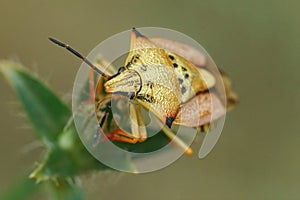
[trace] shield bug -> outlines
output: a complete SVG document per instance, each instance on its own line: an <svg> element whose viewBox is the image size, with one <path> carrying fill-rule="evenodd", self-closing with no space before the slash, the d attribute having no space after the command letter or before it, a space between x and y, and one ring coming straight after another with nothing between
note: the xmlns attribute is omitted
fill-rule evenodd
<svg viewBox="0 0 300 200"><path fill-rule="evenodd" d="M99 127L102 128L110 115L109 109L112 95L119 95L130 99L129 104L130 123L131 131L126 131L121 128L117 128L109 133L105 133L111 140L125 142L134 144L138 142L144 142L147 138L147 131L144 124L143 116L141 112L142 107L154 114L164 125L162 130L182 148L189 154L193 151L172 133L171 128L173 124L200 129L205 131L208 124L224 115L226 111L225 105L220 101L220 97L213 91L216 84L216 79L214 74L197 62L197 58L193 57L197 52L190 53L185 50L191 50L182 44L178 44L168 40L154 39L150 39L140 33L136 29L132 29L131 37L130 50L125 61L124 66L120 67L115 74L107 73L103 66L98 67L71 47L53 38L48 38L54 43L66 49L84 61L95 72L102 76L100 79L96 88L96 95L91 91L92 98L96 98L96 113L104 107L104 114L98 117ZM225 86L227 94L231 94L230 108L234 106L236 102L236 97L231 91L229 79L224 75L223 76L226 81Z"/></svg>

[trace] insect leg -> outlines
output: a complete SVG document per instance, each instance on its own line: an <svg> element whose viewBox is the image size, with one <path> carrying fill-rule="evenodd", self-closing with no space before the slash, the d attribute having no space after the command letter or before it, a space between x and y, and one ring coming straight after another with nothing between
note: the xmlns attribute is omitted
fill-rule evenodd
<svg viewBox="0 0 300 200"><path fill-rule="evenodd" d="M100 135L105 133L102 130L104 124L106 119L109 114L109 109L110 109L108 105L107 105L103 115L100 121L98 126L97 131L94 136L94 142L93 146L96 146L98 144Z"/></svg>
<svg viewBox="0 0 300 200"><path fill-rule="evenodd" d="M192 150L189 146L188 146L180 139L172 132L170 128L168 128L165 124L162 129L163 132L177 145L186 152L185 153L185 154L190 155L191 155L193 151Z"/></svg>
<svg viewBox="0 0 300 200"><path fill-rule="evenodd" d="M163 125L162 131L175 143L173 144L175 144L179 147L184 150L187 155L191 155L192 153L192 149L187 145L171 131L171 129L164 124ZM150 110L150 107L142 102L143 101L139 101L140 106L141 105L148 110ZM142 115L138 115L141 116L142 118ZM158 121L160 120L156 120ZM159 123L161 122L157 122Z"/></svg>
<svg viewBox="0 0 300 200"><path fill-rule="evenodd" d="M138 142L139 140L139 138L134 137L132 134L125 131L119 128L118 128L113 131L109 133L106 133L105 136L109 139L115 141L125 142L127 143L134 144Z"/></svg>
<svg viewBox="0 0 300 200"><path fill-rule="evenodd" d="M137 104L130 102L129 107L130 121L131 129L131 133L125 132L127 131L120 129L122 128L118 128L113 131L109 133L105 134L107 138L111 139L109 140L124 142L134 144L138 142L142 142L147 139L146 129L143 122L141 114L140 106Z"/></svg>
<svg viewBox="0 0 300 200"><path fill-rule="evenodd" d="M141 109L139 104L137 104L130 102L129 107L130 111L131 127L132 135L137 138L139 138L140 143L141 142L145 140L146 140L147 136L146 129L144 125L144 123L142 117Z"/></svg>
<svg viewBox="0 0 300 200"><path fill-rule="evenodd" d="M134 104L130 102L129 105L130 122L130 123L132 135L133 137L138 138L139 136L139 128L137 115L136 111L135 106Z"/></svg>
<svg viewBox="0 0 300 200"><path fill-rule="evenodd" d="M208 123L197 127L199 133L200 132L208 133L210 127L210 123Z"/></svg>
<svg viewBox="0 0 300 200"><path fill-rule="evenodd" d="M97 95L97 98L100 99L102 94L104 93L100 90L103 89L103 77L101 76L99 76L96 85L97 83L97 86L95 89L95 71L91 68L89 70L89 97L88 101L91 102L92 102L95 100L95 94L96 95ZM110 65L109 62L103 59L98 59L92 64L95 66L103 71L104 71L109 75L111 76L115 71L115 69L114 67ZM96 94L94 93L96 88ZM109 65L111 66L109 67L108 67Z"/></svg>
<svg viewBox="0 0 300 200"><path fill-rule="evenodd" d="M142 115L141 108L140 104L136 104L135 107L136 114L137 116L137 120L139 127L139 136L142 140L146 140L147 136L147 132L146 128L144 124L143 116Z"/></svg>
<svg viewBox="0 0 300 200"><path fill-rule="evenodd" d="M95 110L94 110L99 123L98 122L98 127L96 132L94 136L94 146L96 146L100 140L99 139L100 135L103 134L104 134L103 129L103 127L108 116L109 116L111 107L111 95L109 94L105 96L100 100L96 100L96 102L97 102L95 106L96 106Z"/></svg>

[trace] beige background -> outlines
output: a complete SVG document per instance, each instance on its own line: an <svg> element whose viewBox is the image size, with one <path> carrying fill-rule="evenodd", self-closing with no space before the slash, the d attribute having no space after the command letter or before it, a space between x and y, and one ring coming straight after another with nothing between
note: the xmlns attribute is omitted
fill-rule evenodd
<svg viewBox="0 0 300 200"><path fill-rule="evenodd" d="M211 55L219 67L225 70L234 81L234 87L240 97L241 102L237 108L228 115L223 133L220 140L210 156L203 160L198 160L196 156L182 158L169 167L154 173L142 175L124 175L120 178L118 174L93 175L87 178L89 198L116 199L209 199L213 200L252 199L299 199L300 176L299 137L300 104L299 53L300 39L299 12L300 2L289 0L285 1L269 0L241 1L237 0L220 1L170 1L99 1L6 1L0 0L0 57L17 59L38 73L57 93L68 101L77 69L81 62L54 46L47 40L47 36L54 36L71 44L82 52L87 53L97 44L111 35L135 27L154 26L170 28L185 33L203 45ZM34 162L40 159L40 149L28 152L35 137L21 113L14 94L1 76L0 81L0 159L0 188L4 187L23 171L32 168Z"/></svg>

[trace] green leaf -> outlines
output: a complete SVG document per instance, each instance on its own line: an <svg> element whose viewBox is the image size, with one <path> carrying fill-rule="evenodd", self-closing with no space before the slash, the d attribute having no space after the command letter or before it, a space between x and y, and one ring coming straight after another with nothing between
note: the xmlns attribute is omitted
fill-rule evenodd
<svg viewBox="0 0 300 200"><path fill-rule="evenodd" d="M83 173L92 170L102 170L111 169L101 163L92 156L86 149L81 142L75 130L74 124L72 122L71 126L62 132L55 147L50 149L42 161L30 176L37 179L38 182L44 181L51 180L55 182L57 178L64 177L72 177Z"/></svg>
<svg viewBox="0 0 300 200"><path fill-rule="evenodd" d="M86 150L76 132L74 124L71 118L71 112L69 108L46 86L37 78L32 75L21 64L10 61L0 61L0 70L6 78L15 91L27 115L34 127L38 136L43 139L43 140L48 147L48 152L41 163L37 167L31 175L32 178L36 178L37 181L48 180L53 180L61 176L74 176L85 171L93 169L106 169L108 168L99 162Z"/></svg>
<svg viewBox="0 0 300 200"><path fill-rule="evenodd" d="M28 177L24 177L13 184L2 194L0 195L0 199L7 200L16 200L23 199L25 200L30 198L33 194L39 187L39 185L32 179L28 179Z"/></svg>
<svg viewBox="0 0 300 200"><path fill-rule="evenodd" d="M49 142L53 142L61 132L69 119L71 115L71 111L53 92L40 81L29 72L24 69L21 64L15 62L2 60L0 63L0 70L4 75L16 93L29 119L33 125L35 129L38 136L45 140L46 144L49 144Z"/></svg>
<svg viewBox="0 0 300 200"><path fill-rule="evenodd" d="M76 131L75 126L71 117L71 111L53 92L38 79L25 69L21 64L9 61L0 61L0 72L2 72L16 93L25 111L37 134L44 142L48 148L46 154L41 162L31 174L30 177L35 179L26 179L18 185L12 188L4 194L5 199L24 199L32 193L37 187L36 182L44 181L50 183L47 185L52 185L55 195L55 199L75 199L82 200L83 196L79 187L74 183L70 183L69 179L91 170L100 170L111 169L102 164L92 156L83 145ZM16 194L12 191L20 191Z"/></svg>

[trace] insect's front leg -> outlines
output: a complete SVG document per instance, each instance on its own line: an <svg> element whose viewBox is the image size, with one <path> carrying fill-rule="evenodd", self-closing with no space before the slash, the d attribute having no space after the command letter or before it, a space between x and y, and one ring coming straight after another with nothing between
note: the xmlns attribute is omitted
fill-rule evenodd
<svg viewBox="0 0 300 200"><path fill-rule="evenodd" d="M145 127L141 111L141 106L135 102L136 103L130 102L129 107L130 111L130 115L132 135L137 138L139 138L139 141L142 142L146 140L147 138L147 134L146 127Z"/></svg>
<svg viewBox="0 0 300 200"><path fill-rule="evenodd" d="M164 125L162 129L163 132L171 139L173 143L183 150L184 150L185 154L190 155L193 153L192 149L179 138L174 134L170 128L165 125Z"/></svg>
<svg viewBox="0 0 300 200"><path fill-rule="evenodd" d="M131 133L128 132L120 128L118 128L110 132L105 134L107 138L111 139L109 140L124 142L134 144L138 142L142 142L146 140L147 138L147 134L142 115L140 105L136 104L137 103L130 102L129 105L130 122L131 128Z"/></svg>

